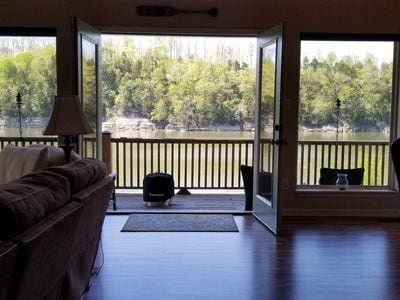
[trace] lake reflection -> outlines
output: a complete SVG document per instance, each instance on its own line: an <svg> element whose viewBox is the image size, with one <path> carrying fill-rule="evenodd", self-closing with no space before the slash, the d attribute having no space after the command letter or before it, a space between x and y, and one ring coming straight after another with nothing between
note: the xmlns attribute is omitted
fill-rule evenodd
<svg viewBox="0 0 400 300"><path fill-rule="evenodd" d="M169 139L253 139L254 135L254 131L177 131L155 130L120 130L116 132L112 132L112 136L117 138L120 137L134 138L153 139L151 138L162 139L164 138ZM339 140L378 141L389 141L389 133L371 132L358 132L354 133L343 133L339 134ZM336 140L336 136L335 132L299 132L299 140L306 141L315 140L334 141ZM38 128L32 129L23 128L23 136L28 137L41 137L43 129ZM17 127L12 129L0 129L0 136L5 137L19 137L19 132Z"/></svg>

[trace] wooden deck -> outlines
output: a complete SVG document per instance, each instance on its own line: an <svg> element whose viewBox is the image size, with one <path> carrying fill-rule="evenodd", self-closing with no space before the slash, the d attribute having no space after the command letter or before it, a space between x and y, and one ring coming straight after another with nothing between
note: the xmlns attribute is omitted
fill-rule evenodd
<svg viewBox="0 0 400 300"><path fill-rule="evenodd" d="M108 213L118 213L141 212L193 212L191 211L198 212L243 212L245 203L244 194L230 191L214 193L210 192L211 193L198 192L194 191L191 195L175 195L170 203L168 207L157 206L153 207L148 207L144 201L141 193L117 193L117 209L115 212L112 208L111 201L109 206Z"/></svg>

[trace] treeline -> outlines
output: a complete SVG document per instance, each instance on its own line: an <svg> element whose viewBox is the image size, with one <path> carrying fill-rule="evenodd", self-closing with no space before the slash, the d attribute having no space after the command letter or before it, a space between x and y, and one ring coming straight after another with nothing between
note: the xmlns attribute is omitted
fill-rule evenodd
<svg viewBox="0 0 400 300"><path fill-rule="evenodd" d="M246 122L253 123L254 117L255 79L255 71L245 63L230 60L226 63L211 62L189 57L184 58L171 56L165 48L160 46L143 51L143 55L135 55L133 43L125 45L122 50L111 46L102 48L102 74L103 116L108 117L117 115L143 117L149 119L162 129L168 124L190 129L212 125L229 124L243 127ZM300 92L300 126L309 127L335 126L336 122L335 102L338 97L341 101L340 125L351 130L360 131L382 130L389 126L391 111L392 63L379 64L376 58L371 55L362 60L356 57L344 57L339 59L330 53L326 58L317 60L304 58L301 65ZM43 46L13 55L2 53L0 57L0 118L4 120L17 116L15 97L21 91L24 95L23 117L45 117L50 114L51 106L56 90L56 63L54 46ZM266 87L262 92L264 101L262 111L269 111L273 97L273 86L272 81L273 65L264 60L264 76L268 79ZM93 72L86 71L88 84L83 89L88 95L94 83ZM90 106L86 111L95 111ZM87 70L92 69L89 61ZM262 120L268 122L268 116Z"/></svg>
<svg viewBox="0 0 400 300"><path fill-rule="evenodd" d="M339 59L332 53L322 60L304 58L302 62L300 84L300 125L307 127L320 127L328 125L336 126L336 111L335 107L337 98L341 99L340 114L340 126L354 131L381 131L390 126L391 112L392 72L392 64L386 63L379 64L376 58L369 54L363 61L356 57L344 57Z"/></svg>
<svg viewBox="0 0 400 300"><path fill-rule="evenodd" d="M254 115L254 87L255 73L246 64L235 61L229 61L225 64L192 59L171 58L164 47L157 47L146 51L143 56L133 56L134 49L127 49L121 53L114 48L104 48L102 53L103 59L102 71L104 108L107 115L115 114L148 118L160 127L164 127L168 124L178 125L188 129L202 127L209 125L226 124L243 126L244 122L252 122Z"/></svg>
<svg viewBox="0 0 400 300"><path fill-rule="evenodd" d="M16 102L16 96L18 92L23 93L23 102L22 111L24 118L30 118L37 117L44 118L49 116L56 91L56 58L54 46L46 46L19 53L15 55L0 55L0 119L5 120L17 117L18 113Z"/></svg>
<svg viewBox="0 0 400 300"><path fill-rule="evenodd" d="M56 37L32 37L22 36L18 37L14 36L15 37L2 36L0 39L0 58L4 58L6 56L12 55L16 55L23 52L32 51L36 50L36 49L48 46L55 46L56 42Z"/></svg>

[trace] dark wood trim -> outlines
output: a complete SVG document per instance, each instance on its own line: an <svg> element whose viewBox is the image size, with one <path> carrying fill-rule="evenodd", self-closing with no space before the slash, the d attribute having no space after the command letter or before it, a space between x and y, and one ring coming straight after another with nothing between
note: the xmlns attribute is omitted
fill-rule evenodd
<svg viewBox="0 0 400 300"><path fill-rule="evenodd" d="M237 29L195 28L188 27L186 28L162 27L134 27L112 26L96 26L101 32L103 34L116 34L139 35L183 36L194 37L235 37L256 38L263 29L248 28L244 29Z"/></svg>
<svg viewBox="0 0 400 300"><path fill-rule="evenodd" d="M3 36L49 36L47 37L57 36L57 29L55 28L48 28L26 27L0 27L0 35Z"/></svg>
<svg viewBox="0 0 400 300"><path fill-rule="evenodd" d="M332 41L400 41L400 34L375 34L353 33L300 33L300 40L311 40Z"/></svg>

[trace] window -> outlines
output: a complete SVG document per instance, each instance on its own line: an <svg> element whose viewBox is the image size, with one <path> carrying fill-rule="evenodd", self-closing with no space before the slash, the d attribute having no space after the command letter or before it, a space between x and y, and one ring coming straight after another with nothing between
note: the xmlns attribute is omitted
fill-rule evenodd
<svg viewBox="0 0 400 300"><path fill-rule="evenodd" d="M56 38L45 36L0 36L0 134L3 136L19 136L19 124L18 111L16 97L19 92L22 96L21 117L22 128L24 137L31 136L41 136L50 114L54 97L56 93Z"/></svg>
<svg viewBox="0 0 400 300"><path fill-rule="evenodd" d="M389 181L389 144L392 127L392 90L394 42L382 41L338 41L304 40L301 43L300 98L299 127L298 166L297 183L302 186L319 185L320 168L349 169L364 168L362 186L387 188Z"/></svg>

